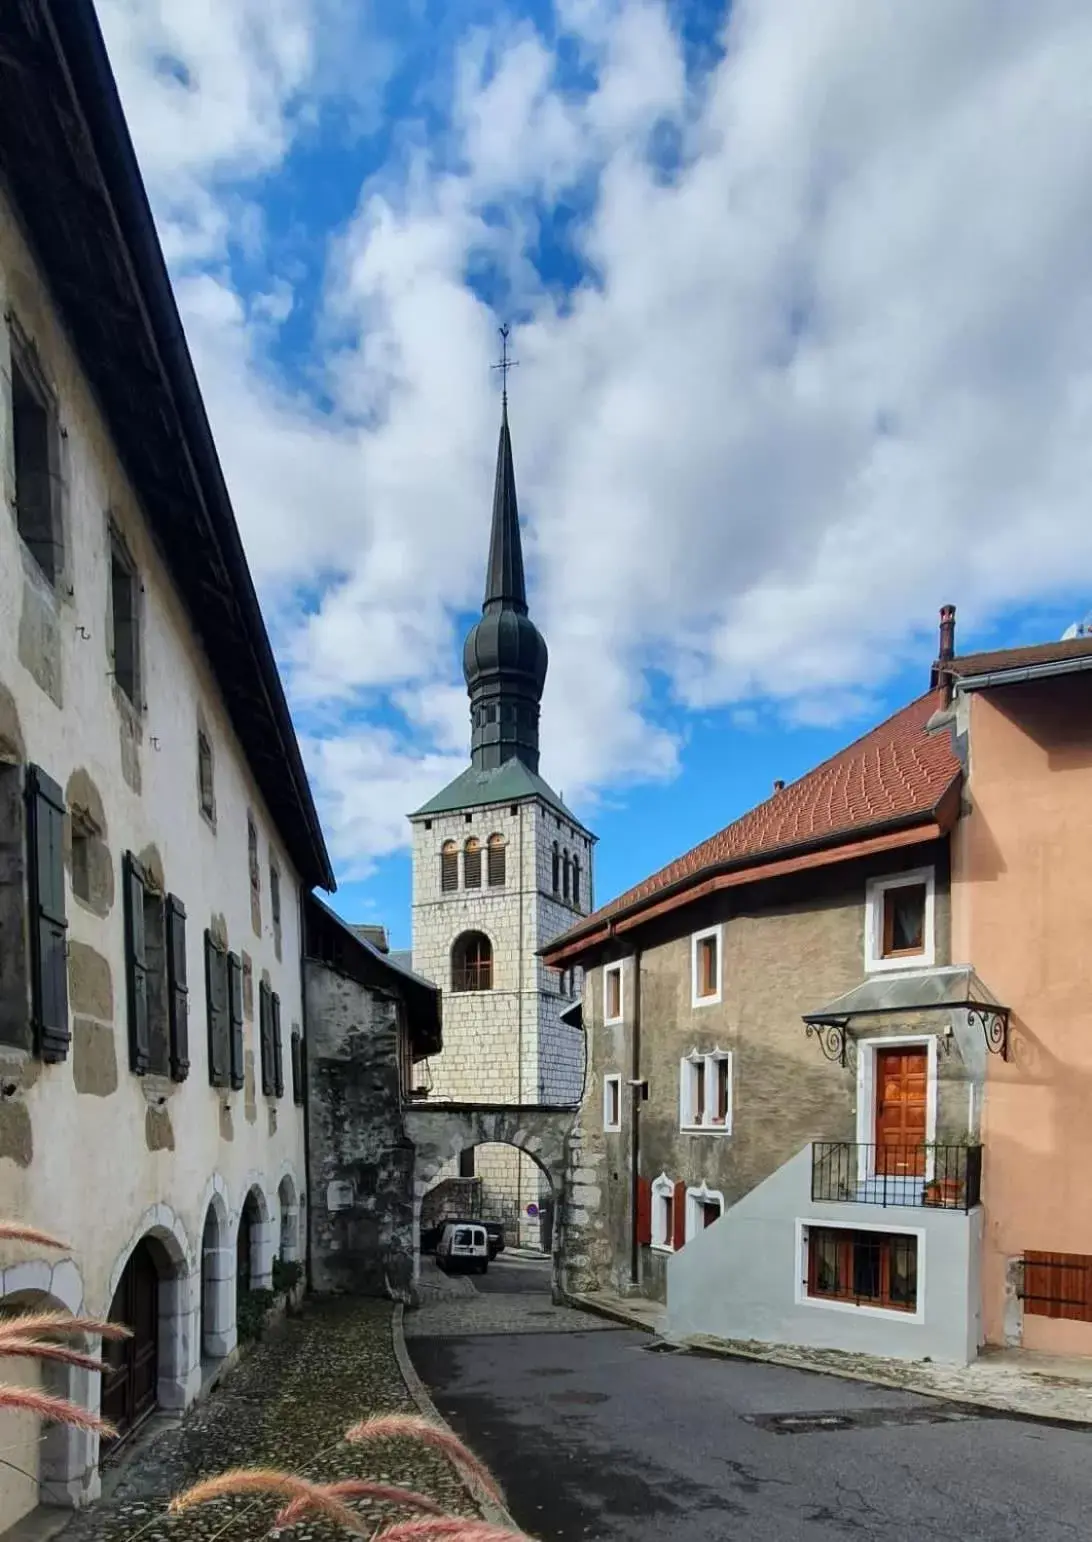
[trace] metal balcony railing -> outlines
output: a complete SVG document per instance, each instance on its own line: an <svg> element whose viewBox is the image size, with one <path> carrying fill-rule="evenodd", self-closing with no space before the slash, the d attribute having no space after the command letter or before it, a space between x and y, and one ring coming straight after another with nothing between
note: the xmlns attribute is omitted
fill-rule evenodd
<svg viewBox="0 0 1092 1542"><path fill-rule="evenodd" d="M855 1142L814 1142L812 1146L812 1200L818 1202L841 1202L893 1207L940 1209L968 1212L981 1202L982 1147L978 1145L883 1145Z"/></svg>

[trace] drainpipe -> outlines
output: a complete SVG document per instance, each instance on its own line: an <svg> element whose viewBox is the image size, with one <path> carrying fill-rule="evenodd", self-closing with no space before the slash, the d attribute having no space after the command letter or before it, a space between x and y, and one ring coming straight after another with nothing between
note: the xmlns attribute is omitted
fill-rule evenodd
<svg viewBox="0 0 1092 1542"><path fill-rule="evenodd" d="M633 972L631 1042L631 1120L630 1143L631 1181L631 1239L630 1276L631 1284L637 1286L639 1282L638 1208L639 1202L639 1146L641 1091L639 1084L641 1075L640 1041L641 1023L641 948L636 947L633 957Z"/></svg>
<svg viewBox="0 0 1092 1542"><path fill-rule="evenodd" d="M518 805L518 872L519 932L517 975L517 1104L522 1105L523 1091L523 1065L522 1061L524 1008L523 993L524 967L524 922L525 904L524 879L524 803ZM522 1183L523 1171L522 1158L517 1155L517 1197L518 1215L516 1236L519 1241L523 1215L523 1198Z"/></svg>
<svg viewBox="0 0 1092 1542"><path fill-rule="evenodd" d="M301 1075L303 1084L304 1174L306 1205L304 1248L304 1265L306 1288L309 1294L313 1288L312 1253L312 1226L311 1221L313 1202L311 1175L311 1149L309 1103L310 1077L309 1057L310 1037L307 1006L306 951L306 896L301 885L298 889L298 933L301 1000Z"/></svg>

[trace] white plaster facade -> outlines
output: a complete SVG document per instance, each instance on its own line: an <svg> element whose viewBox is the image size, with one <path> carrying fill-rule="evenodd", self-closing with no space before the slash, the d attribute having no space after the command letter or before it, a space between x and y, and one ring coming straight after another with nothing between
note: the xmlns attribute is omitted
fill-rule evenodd
<svg viewBox="0 0 1092 1542"><path fill-rule="evenodd" d="M305 1170L303 1116L287 1084L283 1096L266 1098L256 1083L258 985L264 977L280 999L286 1064L291 1032L302 1024L298 880L223 707L219 690L10 207L0 199L0 772L21 777L28 763L41 767L63 789L79 771L98 793L114 893L95 907L75 898L70 859L65 872L70 1022L83 1021L97 1061L92 1090L78 1091L80 1046L74 1033L66 1058L50 1065L11 1045L10 1024L0 1025L0 1214L44 1228L69 1244L66 1256L9 1246L0 1257L0 1296L53 1300L105 1316L131 1250L147 1235L155 1239L159 1271L158 1401L164 1408L183 1408L201 1389L203 1354L224 1358L235 1346L235 1246L246 1193L257 1190L263 1224L252 1232L251 1284L267 1284L284 1211L294 1211L286 1232L297 1236ZM121 860L127 850L144 855L185 905L190 1071L182 1082L130 1072ZM55 402L60 431L64 558L56 584L46 581L16 526L10 337L12 316L34 347ZM227 948L252 959L252 1009L245 1019L246 1087L235 1092L210 1086L207 1061L204 932L216 925ZM134 710L112 679L109 521L123 536L139 579L140 700ZM72 1432L39 1449L43 1500L84 1504L97 1494L97 1437ZM197 740L199 715L212 744L215 786L214 822L199 807ZM0 1525L35 1503L34 1481L0 1473ZM248 855L248 813L258 829L261 929L254 930ZM78 1372L68 1393L97 1408L100 1377ZM280 937L275 939L270 900L270 862L280 871ZM213 1248L204 1247L208 1215L215 1219Z"/></svg>
<svg viewBox="0 0 1092 1542"><path fill-rule="evenodd" d="M583 1031L561 1021L561 1013L581 995L580 971L563 994L559 972L545 967L536 952L590 910L594 843L589 833L537 795L511 804L492 804L413 818L413 968L443 990L443 1053L430 1062L430 1101L508 1104L576 1104L582 1096L585 1072ZM527 1216L527 1204L543 1205L550 1189L539 1168L525 1155L492 1144L478 1148L474 1163L490 1212L520 1218L521 1240L538 1242L539 1224ZM465 932L483 932L492 946L492 985L489 990L454 991L453 948ZM580 902L567 901L553 891L553 847L580 861ZM477 839L483 853L481 888L464 886L463 848L468 839ZM505 884L490 887L485 856L490 838L498 835L505 843ZM441 883L441 850L448 841L459 848L458 887L444 892ZM443 1169L441 1179L457 1174L457 1160Z"/></svg>

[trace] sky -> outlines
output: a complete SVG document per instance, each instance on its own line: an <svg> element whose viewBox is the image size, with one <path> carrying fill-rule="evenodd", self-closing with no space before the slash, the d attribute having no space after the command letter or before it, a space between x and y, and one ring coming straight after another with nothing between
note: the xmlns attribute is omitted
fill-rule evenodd
<svg viewBox="0 0 1092 1542"><path fill-rule="evenodd" d="M408 814L466 766L470 733L460 645L481 604L499 415L498 324L512 324L510 411L531 610L550 646L540 769L599 838L594 891L603 902L710 834L926 688L940 605L957 605L959 649L1052 639L1092 608L1092 92L1092 9L1085 0L736 0L727 7L702 0L400 0L95 0L253 572L282 671L340 884L334 904L347 919L386 923L395 946L409 946Z"/></svg>

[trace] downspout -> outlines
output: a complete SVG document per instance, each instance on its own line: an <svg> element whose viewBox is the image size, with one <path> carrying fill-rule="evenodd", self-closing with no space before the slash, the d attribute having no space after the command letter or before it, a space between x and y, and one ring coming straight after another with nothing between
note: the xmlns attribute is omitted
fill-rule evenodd
<svg viewBox="0 0 1092 1542"><path fill-rule="evenodd" d="M639 1283L638 1211L639 1205L639 1148L641 1093L640 1085L641 981L641 948L636 947L633 957L633 1000L631 1034L631 1121L630 1144L631 1178L631 1235L630 1280L635 1288Z"/></svg>
<svg viewBox="0 0 1092 1542"><path fill-rule="evenodd" d="M306 1199L306 1223L304 1243L305 1250L304 1261L306 1288L309 1294L313 1289L312 1252L312 1217L313 1197L311 1179L311 1150L309 1100L310 1087L309 1060L310 1033L308 1021L306 963L306 897L301 886L297 888L299 961L301 996L301 1026L300 1065L303 1099L304 1159L304 1179Z"/></svg>
<svg viewBox="0 0 1092 1542"><path fill-rule="evenodd" d="M524 804L520 802L518 816L519 930L517 977L518 1006L517 1011L517 1104L523 1105L523 1064L522 1060L524 1007L523 994L524 964L524 922L525 900L524 867ZM522 1158L517 1155L517 1194L518 1216L516 1235L519 1241L524 1205L524 1200L522 1188L523 1166Z"/></svg>

